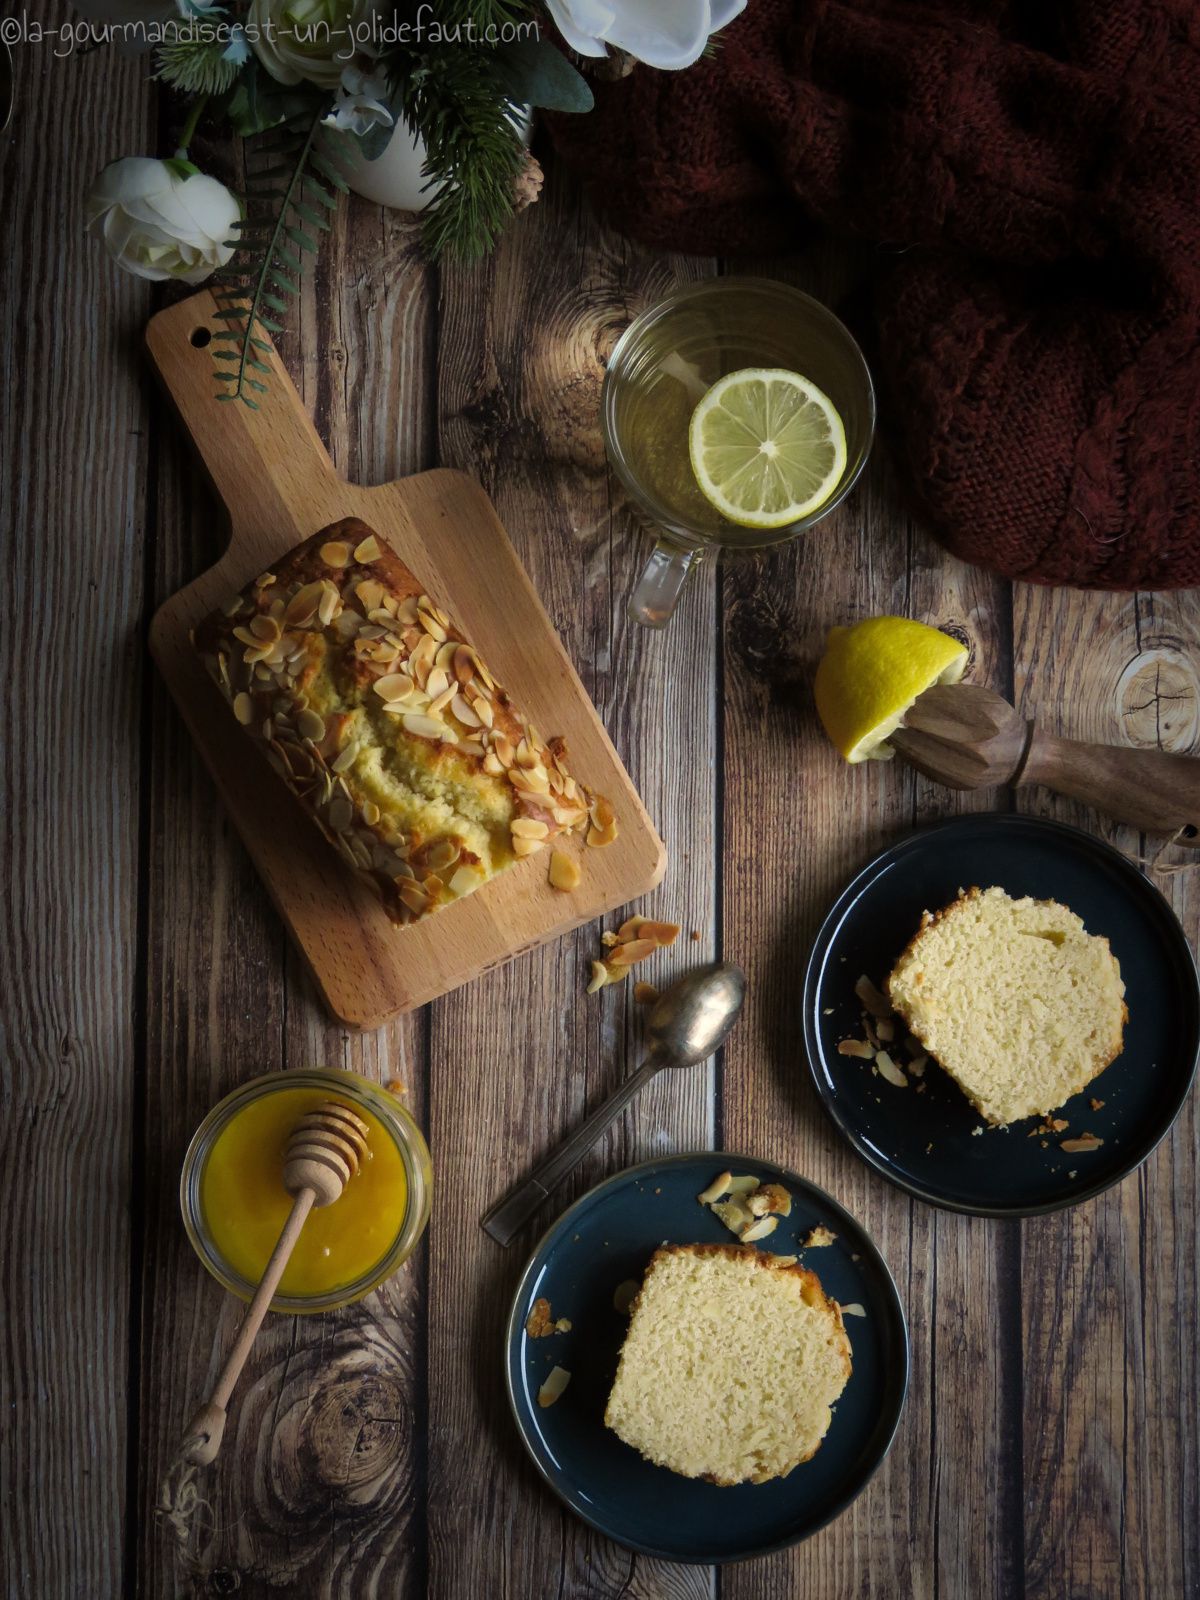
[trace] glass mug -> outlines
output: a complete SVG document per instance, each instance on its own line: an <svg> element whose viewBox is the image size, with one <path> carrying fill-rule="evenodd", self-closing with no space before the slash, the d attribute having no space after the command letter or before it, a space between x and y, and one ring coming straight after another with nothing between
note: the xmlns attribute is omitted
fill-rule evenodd
<svg viewBox="0 0 1200 1600"><path fill-rule="evenodd" d="M869 370L853 337L827 307L794 287L764 279L723 276L683 288L639 315L620 337L609 360L602 390L602 430L609 460L639 514L656 536L656 545L631 599L630 615L643 626L663 627L672 614L689 571L709 552L756 553L791 540L831 513L853 488L868 458L874 432L875 398ZM688 436L691 414L702 395L723 375L747 367L788 369L808 378L831 399L846 429L846 469L830 497L813 512L777 529L744 528L727 521L703 495L692 472Z"/></svg>

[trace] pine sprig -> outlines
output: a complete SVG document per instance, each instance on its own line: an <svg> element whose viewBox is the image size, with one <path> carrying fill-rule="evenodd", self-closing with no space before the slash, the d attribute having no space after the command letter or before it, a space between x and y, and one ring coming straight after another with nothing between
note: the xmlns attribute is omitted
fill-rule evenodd
<svg viewBox="0 0 1200 1600"><path fill-rule="evenodd" d="M292 117L246 143L246 216L236 240L234 257L214 278L215 317L222 325L212 337L218 383L230 386L217 396L222 401L239 399L253 410L259 407L252 395L265 393L270 369L261 358L272 349L268 336L282 332L280 320L299 291L306 258L320 249L316 235L327 230L340 193L347 190L328 131L322 124L328 105L323 102Z"/></svg>
<svg viewBox="0 0 1200 1600"><path fill-rule="evenodd" d="M447 253L469 260L488 253L514 212L517 178L525 163L525 150L518 126L519 106L508 91L495 51L482 43L451 47L417 44L396 47L386 61L394 103L409 126L425 141L430 186L442 185L424 214L424 241L435 259ZM445 27L470 20L478 32L521 20L531 9L520 0L462 0L446 6Z"/></svg>

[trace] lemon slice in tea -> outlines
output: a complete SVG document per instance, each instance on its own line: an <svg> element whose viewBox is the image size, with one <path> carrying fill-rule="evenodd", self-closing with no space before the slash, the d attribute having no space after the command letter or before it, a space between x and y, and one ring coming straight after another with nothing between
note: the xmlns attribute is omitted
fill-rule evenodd
<svg viewBox="0 0 1200 1600"><path fill-rule="evenodd" d="M689 440L692 468L702 493L730 523L747 528L770 529L786 526L814 512L830 498L844 474L847 459L844 426L830 399L806 378L787 370L748 368L728 374L709 389L695 408L690 422Z"/></svg>

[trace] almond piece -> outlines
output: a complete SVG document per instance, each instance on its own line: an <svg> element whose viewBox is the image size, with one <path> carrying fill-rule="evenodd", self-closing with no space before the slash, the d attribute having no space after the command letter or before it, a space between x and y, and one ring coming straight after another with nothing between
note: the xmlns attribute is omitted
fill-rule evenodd
<svg viewBox="0 0 1200 1600"><path fill-rule="evenodd" d="M596 992L610 981L610 973L605 964L599 961L592 961L590 967L591 977L585 992L590 995Z"/></svg>
<svg viewBox="0 0 1200 1600"><path fill-rule="evenodd" d="M904 1073L895 1063L886 1051L880 1049L875 1056L875 1065L881 1075L889 1083L897 1087L906 1087L909 1081Z"/></svg>
<svg viewBox="0 0 1200 1600"><path fill-rule="evenodd" d="M889 1001L864 973L855 983L854 992L865 1008L876 1018L889 1019L893 1016L893 1009Z"/></svg>
<svg viewBox="0 0 1200 1600"><path fill-rule="evenodd" d="M846 1039L838 1042L836 1047L837 1053L843 1056L866 1060L874 1060L876 1052L874 1047L864 1040L852 1039Z"/></svg>
<svg viewBox="0 0 1200 1600"><path fill-rule="evenodd" d="M769 1214L756 1221L742 1231L739 1236L742 1243L749 1243L754 1242L771 1234L778 1225L778 1217Z"/></svg>
<svg viewBox="0 0 1200 1600"><path fill-rule="evenodd" d="M707 1188L697 1196L698 1203L707 1205L711 1204L729 1192L733 1180L731 1172L727 1170L718 1175Z"/></svg>
<svg viewBox="0 0 1200 1600"><path fill-rule="evenodd" d="M680 931L679 925L649 920L641 920L637 932L638 940L651 939L660 947L668 947L674 943Z"/></svg>
<svg viewBox="0 0 1200 1600"><path fill-rule="evenodd" d="M582 879L582 872L578 861L562 849L555 848L551 850L548 876L551 887L562 892L569 892L579 887Z"/></svg>
<svg viewBox="0 0 1200 1600"><path fill-rule="evenodd" d="M541 1408L546 1408L555 1403L565 1391L570 1381L571 1373L560 1366L555 1366L551 1371L539 1389L537 1395L537 1402Z"/></svg>
<svg viewBox="0 0 1200 1600"><path fill-rule="evenodd" d="M353 553L355 561L362 564L367 564L378 560L382 552L377 540L374 535L370 535L359 543Z"/></svg>
<svg viewBox="0 0 1200 1600"><path fill-rule="evenodd" d="M609 960L613 966L629 966L647 957L659 948L654 940L635 939L616 945Z"/></svg>

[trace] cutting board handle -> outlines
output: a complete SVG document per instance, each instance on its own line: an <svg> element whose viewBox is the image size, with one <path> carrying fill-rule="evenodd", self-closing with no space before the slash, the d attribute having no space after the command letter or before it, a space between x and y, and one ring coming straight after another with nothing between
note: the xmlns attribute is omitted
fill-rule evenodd
<svg viewBox="0 0 1200 1600"><path fill-rule="evenodd" d="M319 502L325 489L334 501L342 485L326 449L275 350L255 351L270 373L254 375L265 384L265 392L253 394L257 410L237 399L221 401L211 334L222 325L214 320L215 302L206 290L155 314L147 326L145 342L152 363L195 446L213 486L229 512L235 532L266 531L295 524L320 526L321 509L314 506L314 478Z"/></svg>

